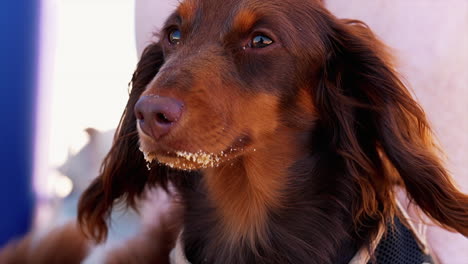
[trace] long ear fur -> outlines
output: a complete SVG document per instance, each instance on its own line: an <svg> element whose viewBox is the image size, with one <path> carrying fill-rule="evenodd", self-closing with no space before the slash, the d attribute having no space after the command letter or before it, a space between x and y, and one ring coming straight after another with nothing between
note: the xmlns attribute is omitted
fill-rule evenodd
<svg viewBox="0 0 468 264"><path fill-rule="evenodd" d="M99 242L103 241L107 236L107 230L106 221L110 214L114 203L118 199L123 199L128 205L135 206L135 198L141 195L146 185L158 183L165 186L167 182L167 172L165 167L158 165L152 167L151 171L148 171L143 155L139 150L139 141L136 126L136 119L133 113L134 106L147 85L156 75L164 61L163 53L159 44L151 44L144 51L131 81L132 87L127 104L114 138L113 146L103 162L100 175L92 183L82 195L78 207L78 219L82 229L85 234Z"/></svg>
<svg viewBox="0 0 468 264"><path fill-rule="evenodd" d="M394 184L396 179L402 183L411 197L423 211L443 227L468 235L468 196L460 192L454 185L438 154L438 150L433 140L433 136L424 112L418 104L412 99L411 95L396 73L384 46L362 22L350 20L330 19L330 33L325 39L327 54L315 95L316 104L322 126L330 137L330 148L344 158L348 172L359 185L362 193L362 201L356 201L353 207L355 222L378 218L389 221L396 211L394 201Z"/></svg>

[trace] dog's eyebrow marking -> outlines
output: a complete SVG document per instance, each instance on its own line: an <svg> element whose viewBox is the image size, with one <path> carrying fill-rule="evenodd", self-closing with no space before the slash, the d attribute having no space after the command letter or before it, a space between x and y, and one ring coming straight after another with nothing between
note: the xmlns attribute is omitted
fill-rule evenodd
<svg viewBox="0 0 468 264"><path fill-rule="evenodd" d="M251 10L243 9L238 12L233 21L233 30L237 32L246 32L252 28L257 21L258 19L258 15L254 12Z"/></svg>
<svg viewBox="0 0 468 264"><path fill-rule="evenodd" d="M194 0L188 0L183 2L182 2L177 9L177 12L183 20L188 21L192 21L195 15L196 9L196 5Z"/></svg>

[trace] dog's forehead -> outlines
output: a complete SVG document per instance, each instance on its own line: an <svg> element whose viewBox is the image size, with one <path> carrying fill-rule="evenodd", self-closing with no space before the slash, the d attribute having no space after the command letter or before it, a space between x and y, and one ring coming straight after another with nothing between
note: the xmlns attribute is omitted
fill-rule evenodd
<svg viewBox="0 0 468 264"><path fill-rule="evenodd" d="M199 19L203 17L208 17L212 18L217 17L222 17L226 19L231 18L235 14L242 8L253 7L257 1L255 0L225 0L221 1L215 0L185 0L180 3L177 9L178 13L184 18L193 22L194 19Z"/></svg>
<svg viewBox="0 0 468 264"><path fill-rule="evenodd" d="M266 1L260 0L225 0L221 1L217 0L186 0L181 2L176 11L183 22L190 25L198 30L219 34L228 33L234 30L246 30L254 24L258 20L266 16L274 17L278 21L281 16L285 16L289 13L295 13L295 9L299 10L306 5L314 5L320 2L319 0L270 0Z"/></svg>
<svg viewBox="0 0 468 264"><path fill-rule="evenodd" d="M178 6L177 12L183 22L190 25L195 28L208 31L212 33L216 32L218 33L222 33L222 31L229 31L231 28L236 27L235 23L240 23L254 20L255 13L252 11L255 5L255 1L249 0L227 0L223 1L211 0L186 0ZM237 18L242 16L242 19Z"/></svg>

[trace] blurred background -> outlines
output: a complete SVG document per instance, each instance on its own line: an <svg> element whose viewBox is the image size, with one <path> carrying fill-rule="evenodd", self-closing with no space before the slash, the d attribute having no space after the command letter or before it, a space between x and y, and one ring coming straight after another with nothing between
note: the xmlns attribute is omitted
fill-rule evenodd
<svg viewBox="0 0 468 264"><path fill-rule="evenodd" d="M1 156L0 193L1 215L10 216L0 218L0 247L10 239L33 227L37 229L49 229L75 217L77 199L82 191L97 174L102 159L110 147L114 129L117 125L126 102L128 93L128 84L137 62L137 52L135 38L135 2L131 0L10 0L0 2L1 40L0 46L1 54L1 121L2 126L1 139Z"/></svg>
<svg viewBox="0 0 468 264"><path fill-rule="evenodd" d="M101 161L111 144L113 133L127 100L128 84L142 49L151 41L168 14L177 5L177 0L1 0L0 6L0 173L0 248L8 241L31 229L46 230L75 217L77 197L97 174ZM468 191L468 0L394 0L390 1L356 0L325 0L326 4L338 17L356 18L364 21L393 49L399 60L399 70L409 82L416 96L426 110L441 143L447 154L447 164L463 192ZM468 263L468 240L464 237L430 226L428 233L430 241L445 263ZM117 212L110 240L121 240L128 237L138 229L139 218L133 213Z"/></svg>

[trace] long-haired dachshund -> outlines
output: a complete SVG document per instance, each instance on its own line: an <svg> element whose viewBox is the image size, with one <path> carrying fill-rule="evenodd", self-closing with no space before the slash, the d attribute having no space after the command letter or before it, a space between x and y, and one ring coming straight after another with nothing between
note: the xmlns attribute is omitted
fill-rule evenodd
<svg viewBox="0 0 468 264"><path fill-rule="evenodd" d="M434 221L443 227L468 235L468 197L456 188L442 163L424 112L414 100L396 72L386 48L361 21L338 19L328 12L319 0L223 0L185 0L169 18L161 32L159 42L149 45L144 52L132 80L132 89L111 150L104 162L101 173L82 196L79 206L79 222L83 231L96 241L105 240L107 233L106 220L116 202L122 201L132 206L147 188L154 186L170 187L181 211L180 230L173 257L188 263L368 263L431 263L431 258L423 248L407 251L420 242L396 201L396 186L404 187L413 202ZM154 236L154 242L164 238Z"/></svg>

